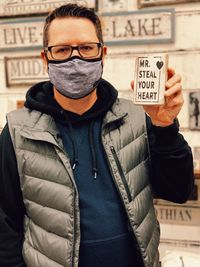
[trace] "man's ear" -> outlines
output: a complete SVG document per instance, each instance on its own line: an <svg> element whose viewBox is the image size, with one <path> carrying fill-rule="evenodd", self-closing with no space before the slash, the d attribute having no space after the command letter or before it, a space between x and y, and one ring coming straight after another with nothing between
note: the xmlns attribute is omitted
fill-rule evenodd
<svg viewBox="0 0 200 267"><path fill-rule="evenodd" d="M46 56L44 51L42 49L41 54L41 59L42 57L44 67L46 72L48 73L48 64Z"/></svg>
<svg viewBox="0 0 200 267"><path fill-rule="evenodd" d="M105 46L103 46L102 60L102 64L104 64L104 59L107 54L107 47Z"/></svg>

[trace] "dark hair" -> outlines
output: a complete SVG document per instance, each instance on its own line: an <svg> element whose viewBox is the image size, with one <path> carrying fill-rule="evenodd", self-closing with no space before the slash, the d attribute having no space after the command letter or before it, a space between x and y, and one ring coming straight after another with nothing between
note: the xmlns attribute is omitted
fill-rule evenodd
<svg viewBox="0 0 200 267"><path fill-rule="evenodd" d="M86 18L90 20L94 25L96 30L97 36L100 42L103 43L103 38L101 25L99 17L98 17L92 9L82 6L80 6L76 4L67 4L59 7L52 11L47 17L45 21L43 33L43 46L44 48L48 46L48 33L49 27L52 21L57 18L70 17Z"/></svg>

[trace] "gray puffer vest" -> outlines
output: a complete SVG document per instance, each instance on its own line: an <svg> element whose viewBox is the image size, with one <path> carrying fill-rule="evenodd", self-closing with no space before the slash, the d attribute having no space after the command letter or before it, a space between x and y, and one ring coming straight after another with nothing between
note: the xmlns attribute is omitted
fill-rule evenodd
<svg viewBox="0 0 200 267"><path fill-rule="evenodd" d="M77 267L79 256L80 232L80 219L78 194L69 160L64 150L60 136L53 118L49 115L23 108L17 111L9 113L7 117L10 132L16 155L23 197L26 209L24 224L25 239L23 245L23 257L28 267ZM127 212L130 223L145 267L158 267L159 226L155 214L149 180L149 155L144 113L142 108L134 106L130 100L118 99L102 121L102 141L113 178Z"/></svg>

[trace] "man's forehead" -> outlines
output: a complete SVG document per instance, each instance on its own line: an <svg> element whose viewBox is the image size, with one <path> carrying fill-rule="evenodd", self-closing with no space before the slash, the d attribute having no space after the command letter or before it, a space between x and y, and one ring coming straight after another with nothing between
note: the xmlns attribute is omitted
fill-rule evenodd
<svg viewBox="0 0 200 267"><path fill-rule="evenodd" d="M48 32L49 45L55 45L54 42L56 39L56 42L63 43L70 41L81 42L97 42L99 41L97 35L96 29L93 23L93 22L86 18L74 17L65 17L61 18L57 18L51 22Z"/></svg>

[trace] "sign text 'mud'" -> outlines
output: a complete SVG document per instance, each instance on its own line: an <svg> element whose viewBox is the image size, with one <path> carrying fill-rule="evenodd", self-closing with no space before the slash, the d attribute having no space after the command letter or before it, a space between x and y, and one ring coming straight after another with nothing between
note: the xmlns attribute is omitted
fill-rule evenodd
<svg viewBox="0 0 200 267"><path fill-rule="evenodd" d="M21 85L28 85L33 84L40 81L48 80L48 76L45 70L42 60L40 56L34 56L26 57L28 56L24 57L17 57L5 58L6 81L8 87L12 86Z"/></svg>

